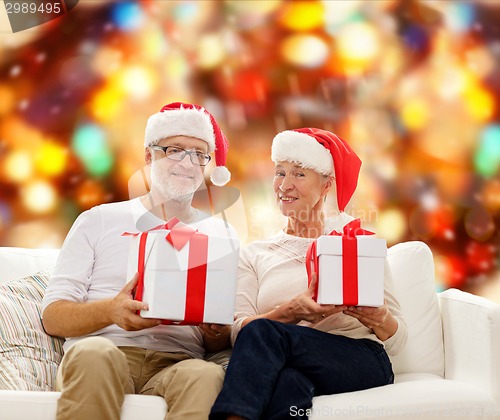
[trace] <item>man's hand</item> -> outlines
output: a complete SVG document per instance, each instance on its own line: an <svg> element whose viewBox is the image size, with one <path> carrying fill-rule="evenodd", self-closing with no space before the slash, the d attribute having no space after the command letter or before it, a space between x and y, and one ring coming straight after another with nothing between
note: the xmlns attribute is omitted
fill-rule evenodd
<svg viewBox="0 0 500 420"><path fill-rule="evenodd" d="M43 311L43 325L47 333L51 335L65 337L79 337L93 333L110 325L115 324L128 331L135 331L160 325L161 321L157 319L145 319L135 313L139 309L148 309L147 305L133 299L133 292L138 282L138 274L114 297L95 301L77 302L61 300L52 303Z"/></svg>
<svg viewBox="0 0 500 420"><path fill-rule="evenodd" d="M135 312L142 310L148 310L148 305L142 302L133 299L133 295L138 283L138 274L136 273L132 279L124 287L111 301L109 308L109 315L112 323L117 325L127 331L136 331L160 325L161 321L157 319L151 319L143 318Z"/></svg>
<svg viewBox="0 0 500 420"><path fill-rule="evenodd" d="M203 323L198 326L202 332L204 339L204 346L207 352L215 352L220 351L230 346L230 336L231 328L229 325L211 324L207 323Z"/></svg>

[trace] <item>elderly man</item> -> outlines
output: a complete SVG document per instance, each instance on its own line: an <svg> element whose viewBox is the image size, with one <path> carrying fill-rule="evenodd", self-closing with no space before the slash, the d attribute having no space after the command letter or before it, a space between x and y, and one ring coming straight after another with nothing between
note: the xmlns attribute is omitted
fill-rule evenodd
<svg viewBox="0 0 500 420"><path fill-rule="evenodd" d="M48 334L66 337L65 354L57 375L56 387L62 392L57 409L57 419L119 419L125 393L156 395L164 397L168 405L169 419L200 419L208 417L209 410L222 386L224 373L221 366L202 360L206 351L220 351L229 345L229 328L220 325L180 326L161 325L161 320L141 318L136 311L147 309L147 305L133 298L138 279L137 275L132 279L126 279L129 240L121 234L127 231L146 231L174 217L208 235L235 236L234 231L218 219L209 217L192 207L192 198L204 179L204 169L211 159L210 152L215 151L217 166L212 173L212 182L220 186L229 180L229 173L224 166L227 152L227 140L212 115L203 108L191 104L171 103L148 119L145 137L145 161L151 168L151 187L147 195L127 201L101 205L82 213L75 222L66 238L43 301L43 324Z"/></svg>

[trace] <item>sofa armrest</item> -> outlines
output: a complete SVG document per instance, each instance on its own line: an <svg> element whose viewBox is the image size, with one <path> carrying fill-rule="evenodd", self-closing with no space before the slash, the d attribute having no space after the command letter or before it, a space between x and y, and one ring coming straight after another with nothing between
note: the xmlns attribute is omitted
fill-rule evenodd
<svg viewBox="0 0 500 420"><path fill-rule="evenodd" d="M445 361L445 378L473 384L491 394L500 407L500 306L484 298L455 289L450 289L438 294L441 312L444 339Z"/></svg>

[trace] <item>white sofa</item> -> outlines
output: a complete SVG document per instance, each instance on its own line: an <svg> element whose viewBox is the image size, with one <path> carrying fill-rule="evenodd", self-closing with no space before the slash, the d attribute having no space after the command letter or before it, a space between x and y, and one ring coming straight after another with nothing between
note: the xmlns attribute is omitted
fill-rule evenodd
<svg viewBox="0 0 500 420"><path fill-rule="evenodd" d="M312 419L323 419L337 417L373 418L380 417L405 418L458 418L463 419L484 418L500 418L500 306L480 297L452 289L439 293L435 292L433 259L429 248L421 242L407 242L389 248L389 265L397 286L398 297L408 325L409 336L407 345L401 354L392 358L393 366L396 375L395 384L369 390L314 398L313 408L306 413ZM1 389L0 394L0 420L54 419L59 393L51 391L11 390ZM19 248L0 248L0 264L1 270L0 299L9 290L7 286L17 279L31 275L43 269L50 269L54 265L58 250L31 250ZM134 420L141 418L150 420L163 419L166 412L166 404L161 397L127 395L122 411L121 419ZM5 337L0 330L0 386L2 378L2 357L6 360L10 357L2 341ZM292 416L300 413L292 407L290 412ZM5 301L9 306L12 299Z"/></svg>

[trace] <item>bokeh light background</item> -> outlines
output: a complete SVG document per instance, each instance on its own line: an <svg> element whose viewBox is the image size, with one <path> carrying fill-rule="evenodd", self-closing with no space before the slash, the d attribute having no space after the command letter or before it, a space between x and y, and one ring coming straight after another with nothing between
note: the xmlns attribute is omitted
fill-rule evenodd
<svg viewBox="0 0 500 420"><path fill-rule="evenodd" d="M143 135L147 117L171 101L193 102L206 106L217 118L230 141L228 166L234 176L230 184L240 190L248 225L247 241L267 236L283 226L283 220L276 210L271 188L273 167L270 161L270 141L279 130L311 125L331 130L348 140L364 161L359 186L348 210L392 244L410 240L426 241L435 255L437 289L456 287L500 301L499 248L500 198L500 2L496 0L456 1L397 0L301 1L90 1L82 0L65 16L38 27L14 34L2 30L0 39L0 246L59 247L77 214L100 203L129 199L128 180L143 164ZM334 212L334 197L328 198L328 212Z"/></svg>

